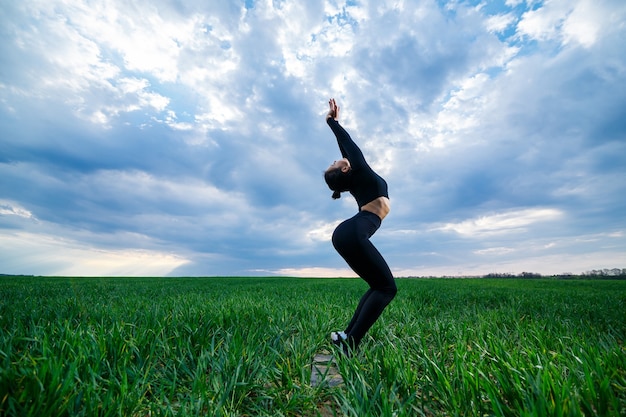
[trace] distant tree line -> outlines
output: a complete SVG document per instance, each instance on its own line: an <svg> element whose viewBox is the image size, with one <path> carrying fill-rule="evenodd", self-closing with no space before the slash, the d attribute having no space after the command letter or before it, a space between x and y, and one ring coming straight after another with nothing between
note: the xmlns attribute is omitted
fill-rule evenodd
<svg viewBox="0 0 626 417"><path fill-rule="evenodd" d="M593 270L585 272L582 276L591 277L626 277L626 268L619 269L621 268L606 269L606 268L601 270Z"/></svg>
<svg viewBox="0 0 626 417"><path fill-rule="evenodd" d="M525 278L529 279L536 278L541 278L544 276L543 275L539 273L527 272L523 272L519 274L505 273L499 273L495 272L497 273L490 273L483 276L485 278Z"/></svg>
<svg viewBox="0 0 626 417"><path fill-rule="evenodd" d="M546 276L539 273L529 272L523 272L519 274L503 273L490 273L483 276L485 278L513 278L532 279L548 277L563 279L583 278L590 279L626 279L626 268L614 268L610 269L606 268L595 270L587 271L581 274L575 274L567 272L561 274Z"/></svg>

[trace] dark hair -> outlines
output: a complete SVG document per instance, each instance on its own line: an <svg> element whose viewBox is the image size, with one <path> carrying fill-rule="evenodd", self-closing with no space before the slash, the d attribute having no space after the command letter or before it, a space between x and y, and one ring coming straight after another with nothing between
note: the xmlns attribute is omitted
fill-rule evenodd
<svg viewBox="0 0 626 417"><path fill-rule="evenodd" d="M341 192L348 191L350 187L352 179L352 171L351 169L344 173L340 168L335 168L329 170L325 172L324 177L327 184L329 188L333 191L332 198L337 199L341 197Z"/></svg>

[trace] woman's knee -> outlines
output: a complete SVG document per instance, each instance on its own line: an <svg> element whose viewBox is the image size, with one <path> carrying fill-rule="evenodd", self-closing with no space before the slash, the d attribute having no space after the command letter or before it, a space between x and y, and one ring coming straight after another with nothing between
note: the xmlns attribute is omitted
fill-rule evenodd
<svg viewBox="0 0 626 417"><path fill-rule="evenodd" d="M388 286L376 289L374 292L377 294L378 300L386 307L394 299L398 289L394 286Z"/></svg>
<svg viewBox="0 0 626 417"><path fill-rule="evenodd" d="M369 287L383 295L391 301L395 297L397 293L397 287L393 278L391 278L383 282L378 282L373 285L371 283Z"/></svg>

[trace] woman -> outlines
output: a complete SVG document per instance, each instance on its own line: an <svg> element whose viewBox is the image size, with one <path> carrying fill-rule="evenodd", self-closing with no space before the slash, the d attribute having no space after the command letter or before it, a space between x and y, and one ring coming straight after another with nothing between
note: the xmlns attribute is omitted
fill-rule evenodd
<svg viewBox="0 0 626 417"><path fill-rule="evenodd" d="M332 241L335 248L348 264L371 287L362 297L350 322L344 331L330 333L333 343L343 348L344 353L349 354L358 347L364 336L396 294L397 290L393 276L385 260L369 239L375 233L390 210L387 184L384 179L374 172L365 160L361 151L348 134L338 122L340 109L334 99L329 99L330 108L326 120L336 137L343 159L334 162L325 172L326 183L333 192L333 199L340 198L341 192L348 191L355 197L360 211L354 216L338 225L333 234Z"/></svg>

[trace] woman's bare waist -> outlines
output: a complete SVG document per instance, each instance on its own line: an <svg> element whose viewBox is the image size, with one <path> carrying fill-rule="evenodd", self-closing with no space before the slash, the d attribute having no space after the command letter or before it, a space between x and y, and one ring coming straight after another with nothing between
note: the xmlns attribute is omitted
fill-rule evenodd
<svg viewBox="0 0 626 417"><path fill-rule="evenodd" d="M390 210L390 205L388 197L381 196L370 202L366 204L360 208L362 211L366 211L371 212L375 214L383 220L388 214Z"/></svg>

